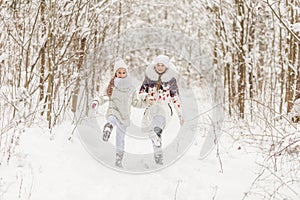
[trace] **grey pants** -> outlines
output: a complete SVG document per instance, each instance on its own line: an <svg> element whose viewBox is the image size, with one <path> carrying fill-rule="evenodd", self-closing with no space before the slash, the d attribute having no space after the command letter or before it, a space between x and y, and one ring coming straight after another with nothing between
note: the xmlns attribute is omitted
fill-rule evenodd
<svg viewBox="0 0 300 200"><path fill-rule="evenodd" d="M107 121L112 124L113 124L114 127L116 127L116 152L122 154L124 151L124 147L125 141L124 143L126 130L127 127L120 123L120 122L114 115L110 115L109 117L108 115Z"/></svg>

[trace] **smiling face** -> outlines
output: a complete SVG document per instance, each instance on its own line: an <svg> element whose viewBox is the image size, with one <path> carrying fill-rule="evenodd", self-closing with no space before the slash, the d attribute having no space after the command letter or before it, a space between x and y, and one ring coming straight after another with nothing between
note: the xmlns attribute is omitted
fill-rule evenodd
<svg viewBox="0 0 300 200"><path fill-rule="evenodd" d="M119 78L125 78L127 76L127 72L125 68L119 68L116 72L116 77Z"/></svg>
<svg viewBox="0 0 300 200"><path fill-rule="evenodd" d="M166 70L166 66L164 64L158 63L155 67L156 72L160 74L164 73Z"/></svg>

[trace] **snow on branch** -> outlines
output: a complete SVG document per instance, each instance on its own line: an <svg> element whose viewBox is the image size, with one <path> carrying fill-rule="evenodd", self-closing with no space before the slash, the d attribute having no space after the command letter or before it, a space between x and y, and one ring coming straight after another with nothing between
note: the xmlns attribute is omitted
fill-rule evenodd
<svg viewBox="0 0 300 200"><path fill-rule="evenodd" d="M294 29L292 29L285 23L274 9L270 3L269 0L267 0L266 3L271 10L272 12L280 22L286 29L289 33L290 32L293 37L299 42L300 42L300 38L299 37L294 31L297 31ZM296 26L299 28L299 25Z"/></svg>

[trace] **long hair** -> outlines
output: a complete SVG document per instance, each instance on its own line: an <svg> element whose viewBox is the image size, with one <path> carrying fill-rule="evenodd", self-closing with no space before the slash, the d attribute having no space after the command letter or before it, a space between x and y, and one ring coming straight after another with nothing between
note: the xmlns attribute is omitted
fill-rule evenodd
<svg viewBox="0 0 300 200"><path fill-rule="evenodd" d="M114 79L117 77L115 76L113 77L112 77L110 81L106 90L106 93L109 98L111 98L114 86Z"/></svg>

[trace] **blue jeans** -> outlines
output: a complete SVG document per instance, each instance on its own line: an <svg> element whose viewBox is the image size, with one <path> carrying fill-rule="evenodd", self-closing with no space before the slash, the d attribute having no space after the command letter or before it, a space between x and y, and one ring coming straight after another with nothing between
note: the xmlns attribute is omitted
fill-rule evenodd
<svg viewBox="0 0 300 200"><path fill-rule="evenodd" d="M117 153L123 153L124 151L125 137L126 129L127 127L120 123L120 122L114 115L110 115L109 117L108 115L107 121L112 124L113 124L114 127L116 127L116 145Z"/></svg>

